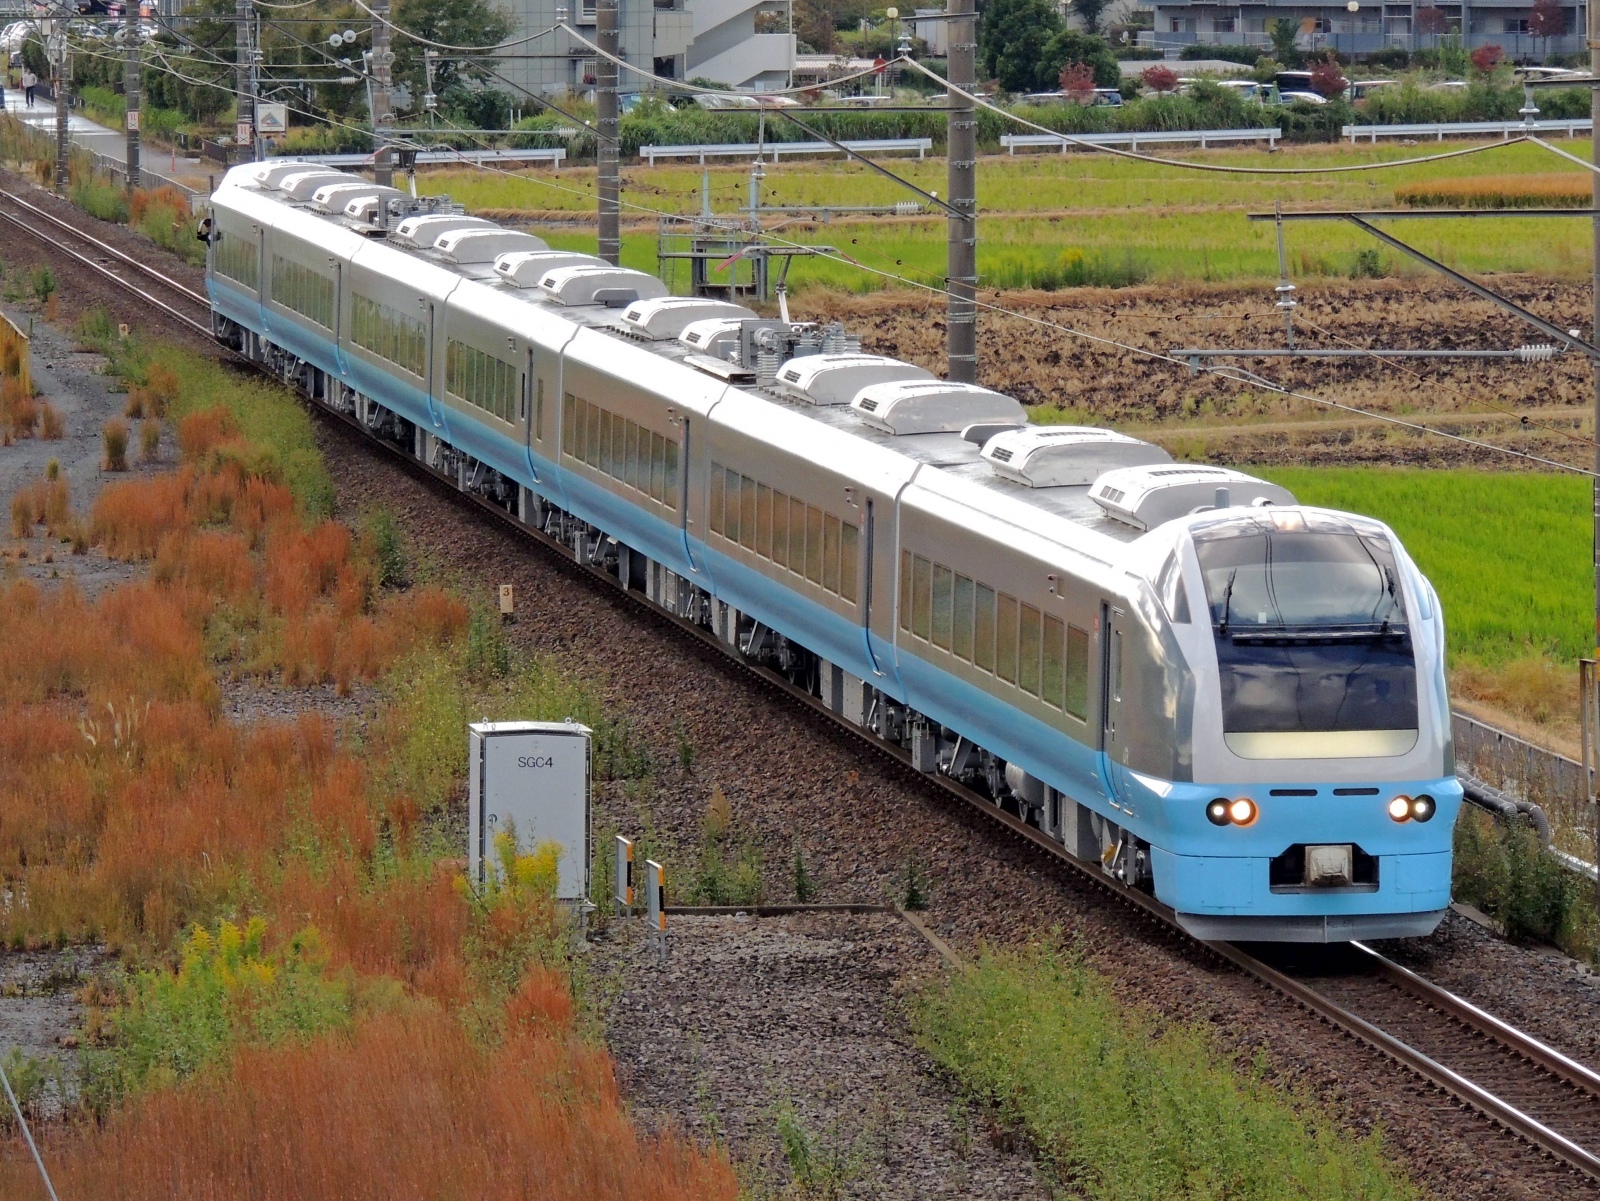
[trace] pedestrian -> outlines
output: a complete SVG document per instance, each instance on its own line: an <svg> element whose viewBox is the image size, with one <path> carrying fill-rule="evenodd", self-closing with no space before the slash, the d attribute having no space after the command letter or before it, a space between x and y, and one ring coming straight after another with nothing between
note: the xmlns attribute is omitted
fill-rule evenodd
<svg viewBox="0 0 1600 1201"><path fill-rule="evenodd" d="M37 76L29 69L25 67L22 74L21 80L25 95L26 105L31 108L34 103L34 90L38 81Z"/></svg>

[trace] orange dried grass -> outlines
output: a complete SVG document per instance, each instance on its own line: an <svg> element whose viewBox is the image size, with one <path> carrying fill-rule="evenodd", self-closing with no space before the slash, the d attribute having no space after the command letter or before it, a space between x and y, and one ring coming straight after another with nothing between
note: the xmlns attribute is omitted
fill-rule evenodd
<svg viewBox="0 0 1600 1201"><path fill-rule="evenodd" d="M23 381L15 376L0 377L0 427L11 440L32 437L39 419L39 408L35 399L28 391Z"/></svg>

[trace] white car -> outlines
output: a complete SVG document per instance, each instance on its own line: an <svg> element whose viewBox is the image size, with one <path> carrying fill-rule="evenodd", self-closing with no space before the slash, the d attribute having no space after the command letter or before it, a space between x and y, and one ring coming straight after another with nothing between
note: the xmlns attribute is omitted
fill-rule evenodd
<svg viewBox="0 0 1600 1201"><path fill-rule="evenodd" d="M1303 101L1315 105L1323 105L1327 103L1327 99L1318 93L1309 91L1289 91L1280 93L1281 102L1287 104L1296 101Z"/></svg>

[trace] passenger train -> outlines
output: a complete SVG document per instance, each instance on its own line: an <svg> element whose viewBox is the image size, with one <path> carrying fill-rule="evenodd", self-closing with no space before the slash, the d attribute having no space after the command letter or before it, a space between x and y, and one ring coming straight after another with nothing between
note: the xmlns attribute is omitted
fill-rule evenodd
<svg viewBox="0 0 1600 1201"><path fill-rule="evenodd" d="M464 214L446 198L421 198L309 163L277 160L232 168L210 200L208 279L216 338L528 527L546 533L670 614L706 626L732 654L780 670L842 718L908 751L916 768L961 780L1118 880L1153 893L1198 938L1311 942L1426 935L1450 902L1452 828L1462 796L1453 767L1440 600L1390 529L1371 518L1301 505L1285 489L1229 468L1178 463L1154 445L1101 428L1032 425L1015 399L862 350L843 328L764 318L730 301L670 296L662 281Z"/></svg>

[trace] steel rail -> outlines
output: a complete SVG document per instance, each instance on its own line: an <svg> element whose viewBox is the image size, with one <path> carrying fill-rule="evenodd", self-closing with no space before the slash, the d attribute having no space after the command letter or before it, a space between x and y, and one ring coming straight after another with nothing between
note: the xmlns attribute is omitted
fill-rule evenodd
<svg viewBox="0 0 1600 1201"><path fill-rule="evenodd" d="M206 309L209 318L204 323L186 314L112 270L103 263L62 243L48 231L39 228L20 216L0 206L0 217L40 240L52 249L65 254L109 280L209 338L215 335L209 320L210 306L209 298L168 277L113 246L78 229L69 223L7 191L0 190L0 198L51 224L61 231L114 257L160 285Z"/></svg>
<svg viewBox="0 0 1600 1201"><path fill-rule="evenodd" d="M596 565L581 561L566 544L518 520L503 508L460 489L455 479L415 459L401 448L374 437L354 417L311 402L312 410L360 435L363 443L387 449L399 463L459 501L464 500L555 554L560 561L627 597L642 611L734 661L777 692L856 737L915 776L981 812L1007 830L1085 876L1091 883L1129 904L1171 931L1184 934L1173 911L1152 897L1107 875L1099 866L1079 859L1048 835L949 777L917 771L907 750L855 725L776 671L731 655L728 646L707 629L659 608ZM1497 1125L1579 1171L1600 1181L1600 1154L1572 1141L1496 1095L1289 975L1265 963L1231 943L1195 940L1200 946L1479 1112ZM1443 1014L1483 1035L1509 1054L1522 1057L1562 1082L1600 1100L1600 1075L1361 944L1356 944L1387 980L1428 1001ZM145 299L152 299L122 276L100 269L104 277ZM163 304L162 309L190 326L199 324ZM78 259L85 258L64 247L50 244ZM199 295L177 284L178 290L192 297Z"/></svg>

